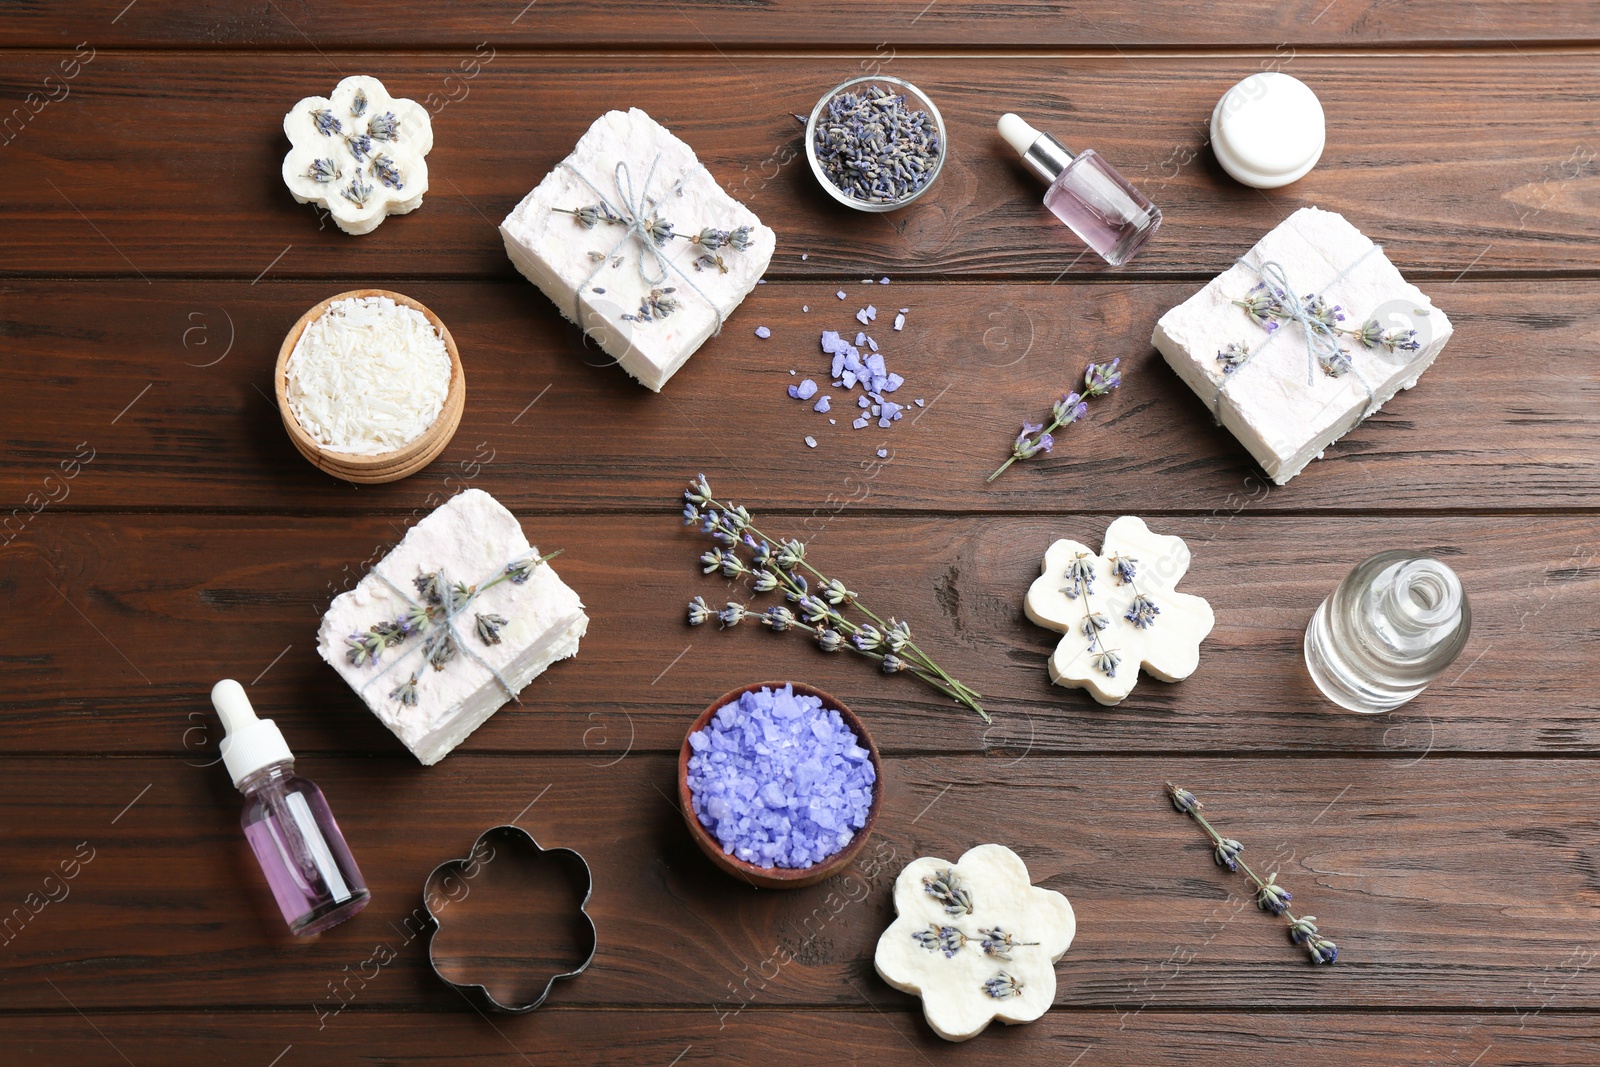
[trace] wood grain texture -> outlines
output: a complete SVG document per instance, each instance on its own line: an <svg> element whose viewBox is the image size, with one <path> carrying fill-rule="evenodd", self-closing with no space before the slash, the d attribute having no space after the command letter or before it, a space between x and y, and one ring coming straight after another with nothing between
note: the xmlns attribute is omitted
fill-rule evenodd
<svg viewBox="0 0 1600 1067"><path fill-rule="evenodd" d="M1489 0L1467 4L1442 0L1392 5L1360 0L1248 0L1229 4L1226 19L1183 0L1152 0L1134 7L1109 0L1070 4L1059 0L1012 0L1004 5L948 0L879 0L868 10L844 0L770 0L757 4L723 0L647 0L629 5L627 15L577 0L540 0L536 3L455 2L442 6L413 2L387 3L381 19L339 4L281 0L264 6L143 0L131 11L112 0L65 9L45 4L8 11L0 24L0 47L71 47L87 36L104 47L269 48L305 51L310 41L322 49L386 47L469 48L487 40L500 47L635 47L701 51L733 45L825 48L954 45L1090 47L1342 45L1369 48L1404 44L1473 43L1501 47L1511 43L1600 38L1600 20L1586 4L1551 5Z"/></svg>
<svg viewBox="0 0 1600 1067"><path fill-rule="evenodd" d="M543 550L566 549L554 566L583 598L593 621L577 658L556 665L466 742L466 751L575 753L603 762L627 750L676 753L689 723L712 699L738 686L779 675L833 692L864 717L885 752L984 752L1002 760L1046 752L1361 752L1415 759L1442 752L1591 753L1600 743L1600 704L1580 679L1600 658L1600 630L1590 609L1600 588L1592 517L1475 517L1393 518L1152 519L1157 531L1185 536L1195 557L1180 589L1207 597L1218 616L1194 676L1176 685L1143 678L1125 703L1112 709L1048 682L1045 663L1059 636L1025 621L1020 603L1048 544L1063 535L1095 544L1113 515L1089 513L1050 519L888 519L845 513L813 531L810 558L842 575L880 610L912 620L919 641L946 669L984 695L992 725L907 678L885 678L857 657L821 654L803 635L687 627L683 610L690 597L751 599L723 579L699 574L700 537L667 514L524 520L525 531ZM247 682L258 708L278 719L298 752L399 755L405 751L315 653L316 632L327 604L402 535L406 519L53 515L46 512L9 548L1 578L7 600L36 605L38 623L13 634L4 650L8 684L0 703L8 751L80 752L90 732L97 751L172 755L207 763L219 738L206 693L220 676ZM1474 634L1457 665L1417 701L1388 716L1349 715L1325 701L1306 675L1301 650L1305 622L1354 563L1399 541L1449 561L1473 598Z"/></svg>
<svg viewBox="0 0 1600 1067"><path fill-rule="evenodd" d="M298 768L323 786L375 896L362 915L311 942L291 943L236 826L237 797L219 767L193 768L174 758L5 759L0 794L12 819L0 900L17 907L84 841L94 855L5 945L8 1011L59 1010L55 981L80 1009L272 1007L338 1009L330 981L354 1011L401 1007L457 1012L459 999L425 970L425 934L406 921L419 908L422 880L437 862L465 854L482 828L515 819L545 846L569 845L584 853L596 880L588 910L600 933L595 964L553 997L552 1004L679 1006L708 1013L790 1006L916 1007L876 979L870 955L892 912L889 890L901 865L919 855L951 856L999 837L1019 851L1036 883L1064 892L1075 906L1080 934L1058 967L1057 1004L1079 1010L1146 1012L1222 1003L1244 1009L1389 1009L1401 988L1411 1009L1534 1010L1546 979L1564 1011L1600 1009L1600 970L1581 934L1600 914L1592 799L1570 784L1589 773L1588 761L1340 759L1084 759L888 758L879 828L849 873L810 889L765 894L715 871L689 838L671 797L673 758L636 754L604 768L588 757L453 756L429 769L402 758L302 759ZM1199 829L1170 809L1160 783L1169 777L1198 792L1211 815L1281 879L1342 949L1338 966L1313 968L1285 936L1283 922L1255 910L1242 878L1216 869ZM361 967L381 943L396 957L385 967ZM347 975L365 970L369 979L343 987Z"/></svg>
<svg viewBox="0 0 1600 1067"><path fill-rule="evenodd" d="M868 1006L849 1011L755 1010L726 1021L702 1010L589 1010L547 1007L530 1016L488 1020L466 1011L352 1013L319 1029L309 1010L252 1013L246 1018L211 1012L93 1013L88 1022L67 1010L51 1015L0 1015L0 1039L20 1057L50 1057L57 1062L113 1063L119 1049L137 1064L207 1065L223 1043L252 1063L291 1062L403 1065L471 1062L489 1067L527 1067L528 1063L573 1062L608 1067L773 1063L828 1066L991 1064L1000 1056L1013 1063L1065 1065L1154 1064L1170 1067L1281 1067L1285 1064L1354 1063L1420 1067L1467 1063L1479 1055L1479 1067L1590 1067L1600 1050L1589 1019L1558 1012L1507 1014L1153 1012L1132 1017L1112 1012L1054 1012L1028 1027L995 1027L975 1041L953 1046L933 1036L915 1013L887 1005L869 991Z"/></svg>
<svg viewBox="0 0 1600 1067"><path fill-rule="evenodd" d="M993 130L1000 111L1021 109L1076 148L1095 147L1165 211L1163 231L1122 274L1206 276L1220 271L1295 208L1311 204L1344 212L1417 278L1451 280L1464 271L1590 271L1600 226L1600 155L1592 125L1591 57L1579 54L1273 56L1113 55L1009 60L1003 78L1026 94L996 96L996 60L986 56L901 57L883 68L930 92L946 116L952 152L935 189L906 211L867 219L830 203L806 168L793 113L807 113L821 93L860 70L860 58L751 57L497 55L457 90L460 59L439 55L187 54L103 53L86 63L58 102L26 102L62 59L58 52L8 56L0 96L25 104L1 148L0 272L139 275L318 276L350 284L451 274L512 276L496 226L606 109L641 106L694 148L713 174L780 234L772 273L840 279L885 273L931 277L1109 275L1039 203L1043 190ZM294 201L281 182L281 116L299 98L324 92L351 70L371 74L437 113L425 207L354 240ZM1223 90L1266 63L1313 83L1328 116L1328 146L1316 170L1292 187L1266 194L1231 183L1204 148L1209 114Z"/></svg>
<svg viewBox="0 0 1600 1067"><path fill-rule="evenodd" d="M1200 287L1197 283L862 285L856 277L840 302L834 280L760 285L718 336L704 346L658 397L635 385L527 283L413 282L399 288L437 310L460 345L472 397L455 439L437 463L397 485L356 488L313 470L290 444L273 403L272 364L283 336L305 310L341 287L333 282L0 282L0 367L10 405L28 415L0 425L0 518L54 496L61 508L145 507L402 513L437 503L461 486L463 471L518 512L671 509L696 470L754 509L1061 512L1082 509L1198 513L1221 525L1242 514L1323 511L1592 508L1600 496L1593 421L1600 395L1600 285L1593 281L1513 280L1428 286L1458 330L1434 368L1285 487L1274 487L1148 343L1153 322ZM906 383L899 396L928 401L889 429L852 430L855 396L828 388L820 331L861 329L853 315L870 302L883 311L872 333ZM1091 360L1123 359L1126 384L1063 435L1055 455L1016 466L994 484L983 481L1006 455L1023 417L1039 418ZM809 375L836 401L828 417L787 396L787 387ZM96 458L69 487L41 484L83 442ZM900 333L891 324L898 307L911 309ZM769 325L770 340L754 338L755 325Z"/></svg>

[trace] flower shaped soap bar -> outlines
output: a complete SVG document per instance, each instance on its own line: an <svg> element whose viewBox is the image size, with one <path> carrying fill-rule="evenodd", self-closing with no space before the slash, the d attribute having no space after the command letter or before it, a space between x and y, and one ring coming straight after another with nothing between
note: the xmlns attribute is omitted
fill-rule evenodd
<svg viewBox="0 0 1600 1067"><path fill-rule="evenodd" d="M1054 966L1072 943L1076 926L1074 911L1063 894L1033 886L1025 863L1010 849L995 843L970 848L956 864L930 856L909 862L897 878L894 895L897 918L880 937L873 960L878 973L893 987L921 996L927 1022L942 1038L959 1042L978 1035L995 1018L1009 1024L1032 1022L1049 1010L1057 990Z"/></svg>
<svg viewBox="0 0 1600 1067"><path fill-rule="evenodd" d="M376 228L388 215L408 213L420 206L429 183L425 157L434 143L428 111L412 100L392 98L378 79L356 75L340 81L329 98L309 97L301 100L284 118L284 131L292 146L283 163L283 179L298 203L313 203L329 211L336 224L347 233L364 234Z"/></svg>
<svg viewBox="0 0 1600 1067"><path fill-rule="evenodd" d="M1138 517L1122 516L1108 527L1099 556L1077 541L1059 539L1046 552L1041 576L1032 583L1023 607L1034 623L1065 634L1049 661L1050 680L1059 685L1084 688L1101 704L1118 704L1133 690L1140 668L1165 681L1178 681L1191 675L1198 665L1199 645L1211 630L1215 619L1208 603L1198 596L1176 592L1174 588L1186 572L1191 556L1182 538L1154 534Z"/></svg>

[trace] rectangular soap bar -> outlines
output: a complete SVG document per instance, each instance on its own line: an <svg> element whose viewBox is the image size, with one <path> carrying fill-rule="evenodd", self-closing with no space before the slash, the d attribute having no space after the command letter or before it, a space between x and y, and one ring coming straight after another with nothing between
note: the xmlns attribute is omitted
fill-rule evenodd
<svg viewBox="0 0 1600 1067"><path fill-rule="evenodd" d="M1162 315L1151 340L1181 379L1200 397L1277 484L1283 484L1402 388L1411 388L1448 341L1453 326L1419 289L1407 282L1380 249L1341 215L1312 207L1300 209L1261 239L1241 260L1185 302ZM1373 321L1380 334L1414 341L1415 345L1364 344L1360 338L1336 333L1329 337L1348 358L1349 368L1337 376L1326 373L1302 326L1291 318L1268 330L1232 301L1247 299L1265 267L1268 281L1281 276L1302 304L1317 295L1344 317L1332 323L1343 330L1358 331Z"/></svg>
<svg viewBox="0 0 1600 1067"><path fill-rule="evenodd" d="M691 149L642 110L609 111L594 122L571 153L516 206L499 227L508 254L515 266L627 372L656 392L739 305L767 268L775 247L775 233L719 186ZM690 240L708 229L730 234L748 227L748 245L741 250L727 244L712 248ZM627 225L634 218L643 226L669 224L675 237L658 241ZM599 219L569 213L599 207Z"/></svg>
<svg viewBox="0 0 1600 1067"><path fill-rule="evenodd" d="M323 618L318 641L318 652L425 766L438 762L551 663L575 655L589 621L579 598L529 544L517 519L487 492L468 488L426 516L350 590L335 598ZM456 593L453 619L446 620L439 609L430 612L426 593L417 582L438 574L441 586L466 585L468 590ZM411 619L409 630L356 663L354 640L373 643L373 627L397 624ZM443 643L455 645L436 670L428 655ZM519 565L526 574L520 581L506 575L508 565Z"/></svg>

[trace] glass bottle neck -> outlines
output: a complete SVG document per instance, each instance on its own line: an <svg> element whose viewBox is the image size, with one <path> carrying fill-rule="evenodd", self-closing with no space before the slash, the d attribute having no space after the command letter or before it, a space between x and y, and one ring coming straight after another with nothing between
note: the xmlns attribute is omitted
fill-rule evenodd
<svg viewBox="0 0 1600 1067"><path fill-rule="evenodd" d="M237 787L241 793L246 795L280 785L293 776L294 766L293 760L283 760L266 765L252 772L237 783Z"/></svg>

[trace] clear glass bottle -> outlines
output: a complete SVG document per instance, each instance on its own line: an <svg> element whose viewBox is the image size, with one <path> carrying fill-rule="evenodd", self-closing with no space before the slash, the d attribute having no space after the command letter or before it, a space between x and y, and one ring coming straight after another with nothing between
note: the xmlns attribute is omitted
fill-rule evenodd
<svg viewBox="0 0 1600 1067"><path fill-rule="evenodd" d="M1159 209L1092 149L1074 155L1051 135L1042 133L1014 114L1007 113L998 121L1001 134L1034 172L1050 184L1043 203L1108 264L1118 266L1132 258L1158 229L1162 219Z"/></svg>
<svg viewBox="0 0 1600 1067"><path fill-rule="evenodd" d="M1409 551L1398 550L1377 554L1356 567L1322 603L1308 625L1304 641L1305 659L1313 680L1330 700L1354 712L1375 713L1390 711L1418 695L1457 658L1471 631L1470 602L1456 574L1444 563Z"/></svg>
<svg viewBox="0 0 1600 1067"><path fill-rule="evenodd" d="M354 859L320 789L312 782L293 773L293 757L273 720L258 720L241 685L226 679L214 685L211 698L227 730L221 748L225 765L246 800L240 823L290 931L300 937L319 933L357 914L371 897Z"/></svg>

